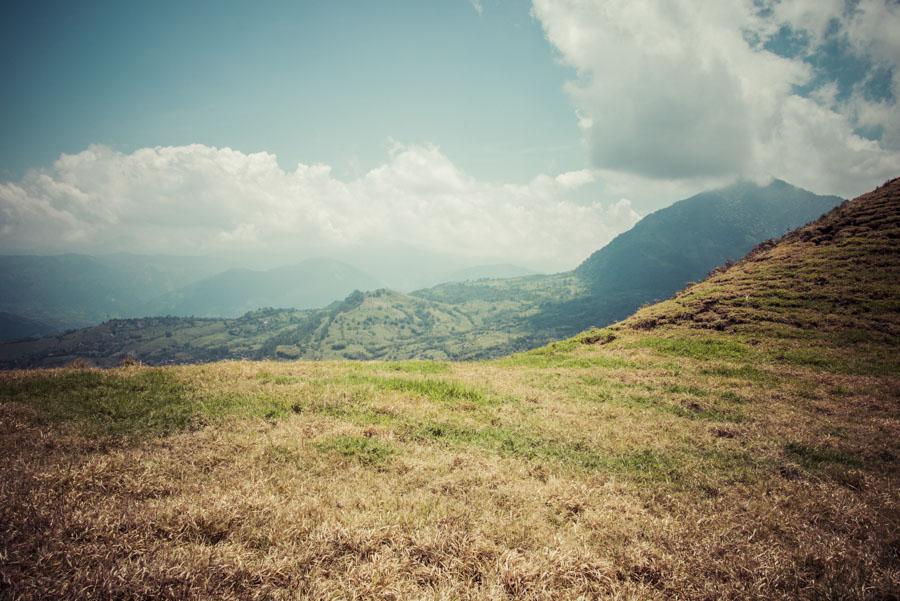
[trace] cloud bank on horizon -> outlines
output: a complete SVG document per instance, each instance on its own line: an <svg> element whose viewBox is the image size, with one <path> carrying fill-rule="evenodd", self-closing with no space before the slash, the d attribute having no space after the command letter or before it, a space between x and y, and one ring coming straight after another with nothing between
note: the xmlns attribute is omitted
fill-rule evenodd
<svg viewBox="0 0 900 601"><path fill-rule="evenodd" d="M126 154L98 145L77 154L62 156L50 170L32 171L19 181L0 184L0 236L3 251L25 249L37 241L41 249L63 251L75 248L91 252L114 250L154 253L211 253L240 250L297 255L360 247L397 244L476 259L516 258L522 262L558 267L570 266L640 218L628 202L578 204L567 199L567 194L595 180L591 171L568 172L552 178L543 174L522 185L484 183L463 174L436 146L394 146L388 162L351 181L340 181L326 165L300 165L293 171L281 170L274 155L195 145L145 149Z"/></svg>
<svg viewBox="0 0 900 601"><path fill-rule="evenodd" d="M900 4L885 0L823 0L815 2L755 0L534 0L532 11L562 63L574 68L576 76L567 86L593 167L555 175L538 175L525 184L491 183L467 175L434 145L394 145L385 163L354 179L337 179L329 166L299 164L294 171L281 169L273 153L248 153L203 145L143 148L126 154L101 145L61 157L49 168L32 170L17 181L0 182L0 252L87 252L208 253L242 250L299 255L358 247L400 244L476 259L518 262L547 269L569 268L639 220L631 201L654 197L674 200L739 177L761 180L774 176L816 192L853 196L896 174L900 163L900 75ZM479 15L490 10L490 3L476 2Z"/></svg>

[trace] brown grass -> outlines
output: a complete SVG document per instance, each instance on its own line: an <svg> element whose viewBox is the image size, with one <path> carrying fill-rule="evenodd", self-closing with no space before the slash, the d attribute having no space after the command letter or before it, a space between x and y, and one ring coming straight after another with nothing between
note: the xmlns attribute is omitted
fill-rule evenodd
<svg viewBox="0 0 900 601"><path fill-rule="evenodd" d="M393 391L368 393L367 384L314 386L323 379L342 379L348 367L342 364L222 364L177 370L179 378L193 384L196 402L208 401L222 386L302 407L275 419L244 415L242 405L206 419L208 426L163 437L88 436L72 423L48 423L22 403L3 403L0 505L3 595L9 598L469 598L473 599L650 598L886 598L898 592L897 380L797 370L757 382L700 373L702 362L627 351L644 369L616 370L503 368L487 364L460 364L440 378L489 386L491 393L510 400L476 410L463 409L450 416L440 402ZM679 408L691 389L698 392L739 391L743 420L699 419L627 400L637 389ZM484 429L516 426L522 438L550 448L546 455L477 439L424 437L408 427L438 415L448 423ZM352 447L329 445L329 441L374 440L394 451L375 462L359 460ZM649 450L667 466L659 470L608 461L583 462L583 449L598 457L628 457ZM371 406L403 418L392 422L332 414L331 404ZM820 463L801 454L806 448L835 451ZM308 404L304 388L328 397L322 405ZM59 372L29 372L28 377L59 377ZM784 450L789 443L802 444L799 455ZM594 356L598 349L582 346L579 355ZM374 364L369 373L388 375ZM601 383L583 385L585 375Z"/></svg>

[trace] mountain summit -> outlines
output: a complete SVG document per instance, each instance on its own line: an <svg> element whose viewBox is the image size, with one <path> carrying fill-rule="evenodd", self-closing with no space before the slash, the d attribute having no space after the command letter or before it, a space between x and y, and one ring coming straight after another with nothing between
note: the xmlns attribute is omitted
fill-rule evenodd
<svg viewBox="0 0 900 601"><path fill-rule="evenodd" d="M648 215L633 227L590 256L575 271L587 280L596 294L617 293L624 291L646 292L653 298L665 298L680 289L686 282L701 279L714 267L743 256L760 241L777 237L820 216L844 200L835 196L820 196L776 179L764 187L751 182L740 182L721 189L701 193Z"/></svg>
<svg viewBox="0 0 900 601"><path fill-rule="evenodd" d="M888 182L874 191L842 204L807 226L792 231L781 239L760 244L742 260L684 291L671 300L641 310L624 323L631 328L654 329L669 325L687 326L692 329L722 330L799 341L808 346L810 338L820 340L822 356L856 344L900 344L900 190L899 178Z"/></svg>

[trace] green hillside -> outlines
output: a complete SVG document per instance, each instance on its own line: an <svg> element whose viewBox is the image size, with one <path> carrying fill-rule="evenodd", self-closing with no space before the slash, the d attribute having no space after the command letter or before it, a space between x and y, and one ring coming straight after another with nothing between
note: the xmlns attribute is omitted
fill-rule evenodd
<svg viewBox="0 0 900 601"><path fill-rule="evenodd" d="M819 217L842 201L839 197L816 195L775 179L767 187L745 182L691 197L647 216L632 228L593 254L571 273L513 279L446 284L412 293L417 296L457 305L466 312L483 301L521 303L526 306L527 329L546 340L572 335L588 327L607 324L627 316L643 304L668 297L690 282L702 279L715 267L742 257L758 243L784 234ZM560 284L568 293L556 294Z"/></svg>
<svg viewBox="0 0 900 601"><path fill-rule="evenodd" d="M619 323L521 354L485 362L230 361L190 366L10 371L0 374L0 443L5 460L0 466L0 590L10 598L68 598L721 599L890 599L899 596L900 466L900 186L899 178L773 243L764 244L733 266ZM392 319L392 295L383 292L377 309ZM357 294L344 309L364 306L372 298ZM275 325L283 312L254 322Z"/></svg>
<svg viewBox="0 0 900 601"><path fill-rule="evenodd" d="M185 363L231 359L296 358L315 359L402 359L411 357L441 359L477 358L502 354L512 348L532 348L544 342L544 337L534 337L523 318L535 307L528 300L495 302L485 299L471 300L465 308L386 290L353 293L343 301L318 310L287 310L263 309L232 319L217 319L162 317L111 320L98 326L68 332L41 339L0 344L0 367L62 366L78 358L99 366L114 366L123 360L133 358L152 364ZM565 294L566 288L545 286L545 280L538 280L541 294Z"/></svg>

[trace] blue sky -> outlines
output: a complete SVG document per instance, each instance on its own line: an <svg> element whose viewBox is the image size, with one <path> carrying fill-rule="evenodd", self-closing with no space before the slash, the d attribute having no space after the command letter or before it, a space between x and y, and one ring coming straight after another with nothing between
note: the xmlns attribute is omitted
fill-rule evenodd
<svg viewBox="0 0 900 601"><path fill-rule="evenodd" d="M493 181L526 180L541 172L582 168L586 163L576 119L562 87L570 71L556 61L539 22L530 17L530 3L514 0L492 3L480 14L465 0L431 2L392 0L388 2L39 2L5 3L0 36L6 84L2 91L2 172L7 178L20 176L27 168L49 164L62 153L76 153L97 142L125 151L147 146L200 143L252 152L263 150L277 154L281 166L292 169L298 162L331 164L341 176L355 175L384 161L389 137L407 143L436 142L467 172Z"/></svg>
<svg viewBox="0 0 900 601"><path fill-rule="evenodd" d="M274 2L6 2L0 10L0 106L0 252L257 253L291 262L310 255L354 256L375 251L453 257L464 263L511 262L542 270L569 269L649 212L701 191L745 179L764 183L776 177L818 193L855 197L900 172L900 2L893 0L496 0Z"/></svg>

